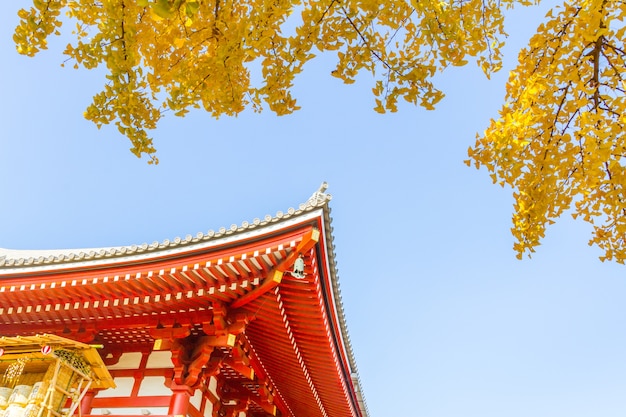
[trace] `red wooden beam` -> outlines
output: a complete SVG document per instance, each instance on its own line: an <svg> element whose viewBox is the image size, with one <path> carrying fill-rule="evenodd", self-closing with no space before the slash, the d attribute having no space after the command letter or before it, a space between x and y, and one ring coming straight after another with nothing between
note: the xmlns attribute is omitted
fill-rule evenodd
<svg viewBox="0 0 626 417"><path fill-rule="evenodd" d="M319 229L311 229L303 236L301 241L293 252L289 255L273 269L265 279L261 285L233 302L230 306L232 308L238 308L250 302L255 300L280 284L284 273L288 267L292 266L293 264L300 255L310 249L319 241L320 233Z"/></svg>
<svg viewBox="0 0 626 417"><path fill-rule="evenodd" d="M112 409L116 408L137 407L168 407L170 404L171 396L140 396L136 397L110 397L94 398L92 404L92 408L107 408Z"/></svg>

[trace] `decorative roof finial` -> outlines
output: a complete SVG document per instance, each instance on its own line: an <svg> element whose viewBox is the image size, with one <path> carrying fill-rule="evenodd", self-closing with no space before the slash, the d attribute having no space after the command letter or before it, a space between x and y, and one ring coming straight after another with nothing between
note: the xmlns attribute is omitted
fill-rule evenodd
<svg viewBox="0 0 626 417"><path fill-rule="evenodd" d="M318 190L314 193L311 196L307 201L306 205L310 207L314 207L319 206L324 204L331 199L331 195L324 193L328 187L327 182L323 182L320 186Z"/></svg>

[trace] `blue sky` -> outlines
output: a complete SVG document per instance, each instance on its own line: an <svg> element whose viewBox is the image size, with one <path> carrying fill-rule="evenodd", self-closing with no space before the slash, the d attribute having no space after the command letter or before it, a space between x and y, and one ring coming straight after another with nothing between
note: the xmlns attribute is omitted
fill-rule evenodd
<svg viewBox="0 0 626 417"><path fill-rule="evenodd" d="M434 113L404 105L397 114L378 115L374 112L369 75L348 86L331 77L332 57L325 57L308 65L293 91L303 109L291 116L277 117L269 112L215 120L200 112L184 118L166 117L154 135L161 163L155 168L129 153L129 143L112 128L97 129L81 115L103 82L101 73L60 67L65 40L53 41L49 50L32 59L17 55L11 40L17 9L26 1L8 3L0 17L0 48L2 52L0 132L0 247L16 249L77 248L147 243L217 229L298 206L326 180L329 184L337 259L346 317L367 403L372 416L467 417L625 416L626 412L626 319L624 266L598 261L599 251L587 245L591 228L566 216L548 230L546 238L532 259L516 260L509 231L512 206L511 191L492 185L487 173L462 164L477 132L484 130L502 102L507 71L545 12L536 8L513 10L507 21L509 36L505 70L489 81L474 67L455 69L438 78L446 97Z"/></svg>

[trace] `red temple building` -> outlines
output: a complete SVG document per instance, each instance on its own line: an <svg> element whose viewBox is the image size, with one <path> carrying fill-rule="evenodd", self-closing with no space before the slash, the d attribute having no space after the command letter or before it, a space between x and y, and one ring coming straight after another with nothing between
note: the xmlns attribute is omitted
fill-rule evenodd
<svg viewBox="0 0 626 417"><path fill-rule="evenodd" d="M337 280L328 195L324 186L296 209L207 233L147 244L96 249L66 250L0 250L0 344L8 353L19 344L62 346L65 342L97 351L99 358L91 362L93 385L80 397L74 414L124 416L255 417L364 417L368 416L349 339Z"/></svg>

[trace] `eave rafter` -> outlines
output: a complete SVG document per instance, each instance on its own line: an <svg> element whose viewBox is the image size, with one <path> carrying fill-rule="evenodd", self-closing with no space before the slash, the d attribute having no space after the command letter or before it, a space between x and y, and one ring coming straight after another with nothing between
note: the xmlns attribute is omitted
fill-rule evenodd
<svg viewBox="0 0 626 417"><path fill-rule="evenodd" d="M218 377L218 384L217 388L221 401L216 411L228 411L232 406L236 410L257 410L253 415L265 415L274 416L278 415L277 399L274 388L253 356L252 350L244 334L237 338L236 343L230 350L229 355L223 359Z"/></svg>
<svg viewBox="0 0 626 417"><path fill-rule="evenodd" d="M319 241L320 233L319 229L311 229L305 234L295 250L280 262L266 278L264 282L259 287L234 301L231 305L235 308L239 308L263 295L276 287L281 283L283 275L287 269L293 265L297 258L310 249Z"/></svg>
<svg viewBox="0 0 626 417"><path fill-rule="evenodd" d="M66 273L56 279L44 276L39 282L26 278L5 278L0 281L0 328L4 325L13 329L16 323L22 324L26 330L37 332L45 331L50 332L52 328L62 331L78 323L88 323L95 318L110 321L121 321L131 318L141 319L165 312L181 312L201 310L212 301L229 303L245 295L261 283L266 273L286 258L299 245L300 235L290 234L287 239L273 240L271 246L252 245L249 252L230 255L226 252L220 252L208 259L193 258L184 260L184 264L175 265L170 262L158 263L150 269L140 267L131 272L121 268L85 276L84 272Z"/></svg>
<svg viewBox="0 0 626 417"><path fill-rule="evenodd" d="M328 398L335 396L338 392L342 392L346 399L350 397L348 388L342 374L342 367L340 359L341 353L336 346L332 326L332 317L335 311L328 311L322 287L322 276L318 267L316 257L311 257L308 264L311 271L311 285L304 285L300 282L292 282L292 285L281 286L280 292L284 299L285 308L283 314L289 318L291 329L300 349L304 362L308 364L308 369L315 386L320 388L318 392L318 397L323 404L329 403ZM349 410L324 410L328 415L343 414L349 411L351 415L358 415L352 403L348 401ZM321 357L330 359L334 366L328 366L328 362L323 363L316 359Z"/></svg>
<svg viewBox="0 0 626 417"><path fill-rule="evenodd" d="M289 275L279 286L243 307L258 312L259 317L263 317L263 325L251 327L247 333L253 347L263 358L263 366L267 368L279 393L286 396L285 403L290 404L290 408L285 411L286 415L295 416L303 413L322 417L338 415L355 416L361 415L351 401L351 389L344 379L351 376L345 373L342 363L341 341L334 340L339 331L334 322L335 310L329 310L327 296L324 287L328 283L322 283L324 276L317 264L320 248L318 246L298 255L302 255L305 262L305 277L299 279ZM283 372L289 368L289 373Z"/></svg>

